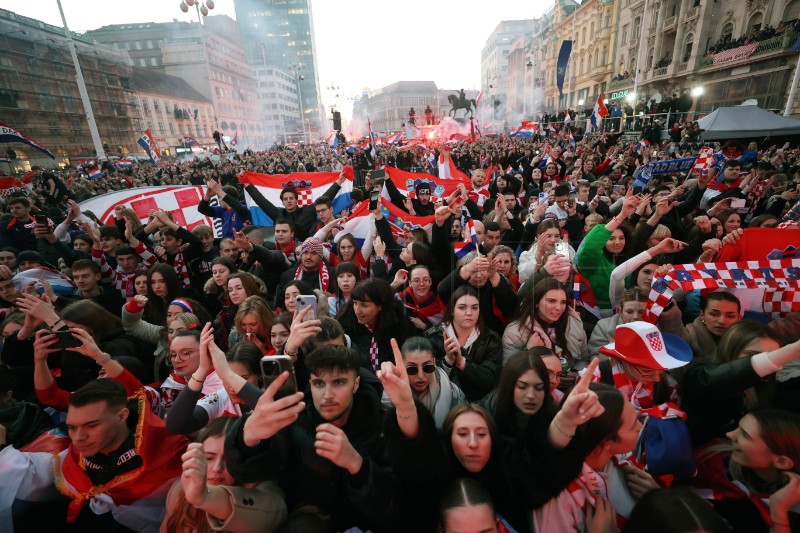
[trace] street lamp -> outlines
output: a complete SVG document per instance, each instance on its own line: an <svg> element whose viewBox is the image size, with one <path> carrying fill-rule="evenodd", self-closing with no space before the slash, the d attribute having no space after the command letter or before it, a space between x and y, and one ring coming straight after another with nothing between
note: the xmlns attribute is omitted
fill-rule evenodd
<svg viewBox="0 0 800 533"><path fill-rule="evenodd" d="M630 103L634 102L636 99L636 93L632 92L633 93L629 93L626 97L626 100Z"/></svg>
<svg viewBox="0 0 800 533"><path fill-rule="evenodd" d="M704 88L701 86L696 86L698 87L694 87L691 91L691 95L695 97L700 96L704 93Z"/></svg>
<svg viewBox="0 0 800 533"><path fill-rule="evenodd" d="M214 9L215 5L213 0L183 0L179 5L182 12L187 13L190 7L194 6L196 9L198 17L198 22L202 24L201 14L203 16L207 16L210 10Z"/></svg>
<svg viewBox="0 0 800 533"><path fill-rule="evenodd" d="M580 99L578 102L579 107L580 106L583 106L585 104L585 100L584 99Z"/></svg>

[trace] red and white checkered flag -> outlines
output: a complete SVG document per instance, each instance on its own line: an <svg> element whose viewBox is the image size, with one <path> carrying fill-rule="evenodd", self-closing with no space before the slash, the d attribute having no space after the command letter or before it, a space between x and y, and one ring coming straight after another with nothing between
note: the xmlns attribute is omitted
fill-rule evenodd
<svg viewBox="0 0 800 533"><path fill-rule="evenodd" d="M311 189L297 189L298 201L298 206L302 207L307 206L313 204L313 200L312 193Z"/></svg>

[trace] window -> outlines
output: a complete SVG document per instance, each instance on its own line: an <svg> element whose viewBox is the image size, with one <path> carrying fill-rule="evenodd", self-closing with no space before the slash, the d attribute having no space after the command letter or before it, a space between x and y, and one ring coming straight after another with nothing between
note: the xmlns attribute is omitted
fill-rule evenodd
<svg viewBox="0 0 800 533"><path fill-rule="evenodd" d="M628 42L628 34L629 28L627 24L623 26L622 31L622 39L621 41L623 45L627 44Z"/></svg>
<svg viewBox="0 0 800 533"><path fill-rule="evenodd" d="M688 61L692 54L694 41L693 43L694 38L693 34L689 34L684 41L684 45L682 61L684 62Z"/></svg>
<svg viewBox="0 0 800 533"><path fill-rule="evenodd" d="M158 64L157 58L155 57L151 57L150 60L150 66L157 66Z"/></svg>
<svg viewBox="0 0 800 533"><path fill-rule="evenodd" d="M154 48L154 44L152 40L147 40L146 45L148 49L152 49Z"/></svg>
<svg viewBox="0 0 800 533"><path fill-rule="evenodd" d="M136 41L135 44L135 49L138 50L142 50L142 46L141 41Z"/></svg>
<svg viewBox="0 0 800 533"><path fill-rule="evenodd" d="M784 10L782 20L787 21L794 20L800 18L800 0L793 0L787 4Z"/></svg>
<svg viewBox="0 0 800 533"><path fill-rule="evenodd" d="M146 58L139 58L139 66L142 67L146 67Z"/></svg>
<svg viewBox="0 0 800 533"><path fill-rule="evenodd" d="M721 37L724 40L729 39L733 36L734 27L732 23L729 23L724 26L722 30Z"/></svg>
<svg viewBox="0 0 800 533"><path fill-rule="evenodd" d="M748 32L758 31L762 27L763 23L763 13L755 13L751 18L748 27Z"/></svg>

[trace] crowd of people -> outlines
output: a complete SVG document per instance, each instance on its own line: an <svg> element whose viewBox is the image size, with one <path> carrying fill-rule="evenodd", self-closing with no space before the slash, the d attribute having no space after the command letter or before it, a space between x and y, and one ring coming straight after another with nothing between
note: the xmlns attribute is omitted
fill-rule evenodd
<svg viewBox="0 0 800 533"><path fill-rule="evenodd" d="M467 532L788 532L800 529L800 315L793 308L771 315L762 301L765 289L677 290L659 314L651 306L651 291L674 265L791 259L799 246L800 148L770 142L724 145L724 163L695 174L654 174L644 186L633 178L645 164L697 156L700 150L679 142L623 143L618 133L576 137L484 137L470 143L336 152L303 146L122 170L105 164L102 178L89 181L77 167L42 172L21 190L5 191L0 227L0 291L2 344L0 375L1 530L228 532L418 531ZM221 236L204 224L189 231L158 206L141 219L128 203L114 208L114 224L104 224L75 201L117 189L164 184L206 185L198 211L221 220ZM309 205L299 204L297 191L287 186L276 206L253 185L238 181L243 173L335 172L339 179ZM380 171L386 166L422 171L439 165L460 183L445 198L424 178L406 192ZM430 220L430 226L398 232L373 191L405 213ZM367 237L347 232L344 218L361 204L372 201ZM270 230L252 224L244 193L275 223ZM335 213L333 201L348 180L354 180L350 208ZM670 443L665 454L656 433Z"/></svg>
<svg viewBox="0 0 800 533"><path fill-rule="evenodd" d="M739 38L735 38L730 34L725 35L718 40L718 42L708 48L705 56L709 56L723 51L732 49L758 42L762 42L777 36L783 35L787 33L797 33L800 29L800 19L791 21L782 21L777 28L770 25L760 27L740 36Z"/></svg>

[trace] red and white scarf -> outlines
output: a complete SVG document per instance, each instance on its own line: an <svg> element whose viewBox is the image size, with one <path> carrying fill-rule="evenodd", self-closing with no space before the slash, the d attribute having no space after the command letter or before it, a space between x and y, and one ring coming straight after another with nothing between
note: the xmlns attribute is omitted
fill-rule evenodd
<svg viewBox="0 0 800 533"><path fill-rule="evenodd" d="M330 282L328 269L324 262L321 262L319 266L319 272L318 270L319 280L319 287L323 292L327 293L329 288L329 282ZM294 276L294 280L301 280L306 273L304 272L302 264L297 268Z"/></svg>
<svg viewBox="0 0 800 533"><path fill-rule="evenodd" d="M185 289L191 289L191 285L188 268L185 260L183 256L182 252L178 252L175 256L173 262L173 267L178 276L181 280Z"/></svg>
<svg viewBox="0 0 800 533"><path fill-rule="evenodd" d="M372 333L372 337L370 342L369 353L369 358L372 365L375 371L380 370L379 350L374 334L374 328L367 325L364 326Z"/></svg>

